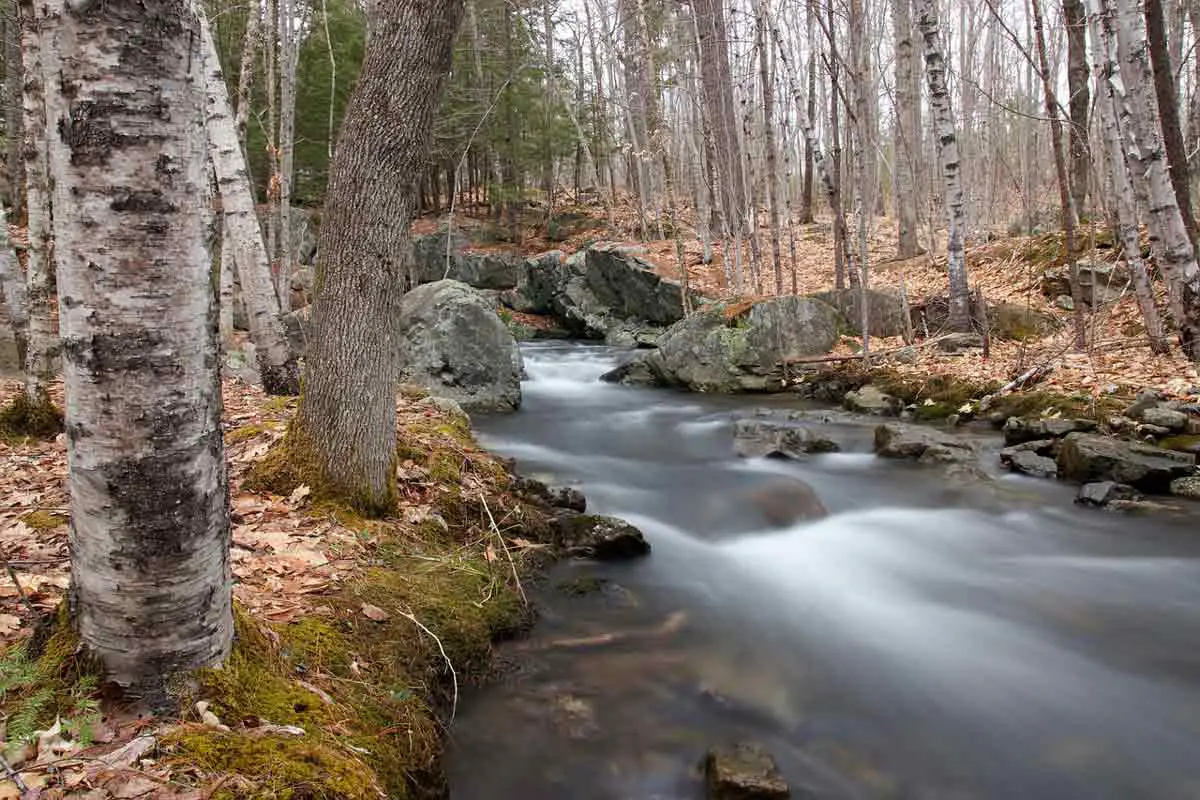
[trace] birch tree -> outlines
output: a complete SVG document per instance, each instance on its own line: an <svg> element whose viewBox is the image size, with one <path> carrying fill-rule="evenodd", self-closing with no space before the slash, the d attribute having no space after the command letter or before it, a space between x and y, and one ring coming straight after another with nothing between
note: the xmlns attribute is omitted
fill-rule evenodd
<svg viewBox="0 0 1200 800"><path fill-rule="evenodd" d="M47 1L57 41L45 50L48 123L52 135L49 160L55 196L59 304L62 310L68 435L72 599L82 643L104 666L108 678L152 706L168 702L167 685L179 674L221 662L229 652L232 634L228 491L222 440L214 298L207 247L209 208L203 60L199 20L186 0L117 0L67 7L64 0Z"/></svg>
<svg viewBox="0 0 1200 800"><path fill-rule="evenodd" d="M381 0L372 7L367 57L341 129L322 218L317 263L318 294L312 309L312 335L300 408L281 452L294 463L310 465L322 491L342 496L368 513L383 513L395 504L395 395L399 369L394 345L410 251L410 225L417 203L417 179L428 153L433 112L450 68L453 42L464 11L464 0Z"/></svg>
<svg viewBox="0 0 1200 800"><path fill-rule="evenodd" d="M936 0L915 0L919 28L924 42L925 69L929 92L933 126L944 195L943 200L948 226L947 265L949 284L949 326L956 331L968 331L971 326L969 291L964 248L965 219L963 190L955 120L946 79L947 67L942 48Z"/></svg>
<svg viewBox="0 0 1200 800"><path fill-rule="evenodd" d="M895 98L893 131L895 148L895 204L898 233L897 258L912 258L919 254L917 209L918 205L915 167L920 157L921 115L917 63L913 40L913 25L911 13L912 0L892 0L892 17L895 54Z"/></svg>
<svg viewBox="0 0 1200 800"><path fill-rule="evenodd" d="M7 218L4 208L0 205L0 296L3 300L8 320L14 336L19 364L24 364L28 337L28 308L25 279L17 259L10 245Z"/></svg>
<svg viewBox="0 0 1200 800"><path fill-rule="evenodd" d="M271 279L270 265L254 206L254 200L225 82L207 19L200 18L204 65L207 108L206 121L211 157L221 195L224 227L229 233L227 241L231 246L240 279L252 340L255 345L259 370L264 389L272 395L295 395L300 393L299 370L295 356L290 349L279 317L280 309Z"/></svg>

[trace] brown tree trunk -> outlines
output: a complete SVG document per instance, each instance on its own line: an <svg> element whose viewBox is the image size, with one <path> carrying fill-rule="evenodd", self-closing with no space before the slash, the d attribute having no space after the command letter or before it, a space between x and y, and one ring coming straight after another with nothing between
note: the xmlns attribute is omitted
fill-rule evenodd
<svg viewBox="0 0 1200 800"><path fill-rule="evenodd" d="M1069 112L1070 130L1069 136L1071 191L1076 214L1082 218L1085 213L1088 183L1091 169L1088 136L1088 118L1090 103L1089 69L1087 60L1086 35L1087 24L1082 0L1063 0L1062 6L1067 37Z"/></svg>
<svg viewBox="0 0 1200 800"><path fill-rule="evenodd" d="M312 310L312 333L300 410L289 436L293 447L312 458L326 491L340 495L368 513L380 513L395 503L395 400L398 365L395 351L400 307L410 260L410 226L417 200L416 181L428 152L433 114L451 66L452 47L464 10L464 0L383 0L374 6L370 42L360 77L343 122L322 217L317 268L317 297Z"/></svg>
<svg viewBox="0 0 1200 800"><path fill-rule="evenodd" d="M1174 71L1167 44L1166 28L1162 0L1145 0L1145 20L1149 53L1154 74L1154 86L1158 104L1160 124L1170 178L1188 236L1194 248L1197 242L1197 226L1192 205L1188 170L1187 153L1183 139Z"/></svg>

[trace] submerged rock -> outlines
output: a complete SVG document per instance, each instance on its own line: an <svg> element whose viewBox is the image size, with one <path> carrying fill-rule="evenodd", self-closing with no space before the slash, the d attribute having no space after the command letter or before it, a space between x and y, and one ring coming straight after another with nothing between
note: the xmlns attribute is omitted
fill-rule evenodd
<svg viewBox="0 0 1200 800"><path fill-rule="evenodd" d="M1002 461L1011 471L1042 478L1054 478L1057 474L1057 464L1054 459L1043 456L1032 450L1020 450L1011 456L1007 462Z"/></svg>
<svg viewBox="0 0 1200 800"><path fill-rule="evenodd" d="M522 361L517 343L492 306L475 290L460 281L445 280L423 285L405 294L401 304L400 339L401 381L424 386L433 394L455 400L468 412L481 411L514 410L520 406Z"/></svg>
<svg viewBox="0 0 1200 800"><path fill-rule="evenodd" d="M961 463L975 459L975 452L971 445L956 437L932 428L900 423L887 423L876 427L874 437L874 447L876 455L884 458L917 460L923 463Z"/></svg>
<svg viewBox="0 0 1200 800"><path fill-rule="evenodd" d="M1168 450L1148 444L1118 440L1103 435L1084 433L1071 433L1064 440L1057 459L1059 476L1065 480L1086 483L1096 481L1111 481L1128 484L1146 493L1167 493L1173 479L1190 476L1194 472L1195 456Z"/></svg>
<svg viewBox="0 0 1200 800"><path fill-rule="evenodd" d="M752 743L739 743L729 747L715 747L709 750L704 761L707 800L783 800L791 796L789 788L771 755L760 745Z"/></svg>
<svg viewBox="0 0 1200 800"><path fill-rule="evenodd" d="M1135 502L1142 497L1132 486L1111 481L1102 481L1085 484L1080 488L1075 503L1097 507L1107 507L1116 502Z"/></svg>
<svg viewBox="0 0 1200 800"><path fill-rule="evenodd" d="M768 524L774 527L788 527L800 522L828 517L828 511L813 488L803 481L786 479L775 482L749 492L746 498L761 515Z"/></svg>
<svg viewBox="0 0 1200 800"><path fill-rule="evenodd" d="M609 381L640 384L650 378L658 385L677 386L696 391L732 393L781 391L785 386L785 363L828 352L837 340L839 315L835 309L819 300L790 296L767 300L747 306L707 308L672 326L659 337L657 350L648 352L638 366L628 365L606 376Z"/></svg>
<svg viewBox="0 0 1200 800"><path fill-rule="evenodd" d="M799 425L773 422L759 419L739 419L735 425L734 436L734 446L736 454L745 458L773 457L798 458L806 454L833 452L841 450L837 443L809 428Z"/></svg>
<svg viewBox="0 0 1200 800"><path fill-rule="evenodd" d="M651 549L642 532L634 526L618 518L602 516L569 514L561 517L557 520L559 543L570 555L601 560L624 560L647 555Z"/></svg>

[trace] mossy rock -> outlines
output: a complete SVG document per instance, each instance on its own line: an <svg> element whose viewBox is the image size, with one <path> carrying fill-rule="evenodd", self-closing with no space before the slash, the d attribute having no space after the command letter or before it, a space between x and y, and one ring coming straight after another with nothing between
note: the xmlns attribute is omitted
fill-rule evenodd
<svg viewBox="0 0 1200 800"><path fill-rule="evenodd" d="M58 513L41 510L36 510L25 514L18 519L29 528L36 530L50 530L67 524L70 519L66 516Z"/></svg>
<svg viewBox="0 0 1200 800"><path fill-rule="evenodd" d="M12 439L30 438L39 439L52 439L63 431L63 416L61 411L55 406L46 392L42 391L38 397L30 397L26 392L21 392L4 408L0 410L0 436Z"/></svg>
<svg viewBox="0 0 1200 800"><path fill-rule="evenodd" d="M1162 439L1158 444L1165 449L1181 452L1196 454L1200 455L1200 435L1177 435Z"/></svg>

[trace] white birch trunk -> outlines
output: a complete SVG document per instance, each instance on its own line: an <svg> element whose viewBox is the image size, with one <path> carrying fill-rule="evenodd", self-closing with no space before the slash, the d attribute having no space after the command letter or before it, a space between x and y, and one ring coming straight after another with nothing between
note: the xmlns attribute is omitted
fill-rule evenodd
<svg viewBox="0 0 1200 800"><path fill-rule="evenodd" d="M1114 66L1096 15L1090 15L1094 67L1098 91L1096 101L1099 111L1102 139L1108 164L1108 180L1117 217L1117 232L1132 276L1135 293L1152 347L1157 352L1166 352L1161 321L1155 301L1146 266L1141 256L1137 207L1116 113L1116 103L1109 77Z"/></svg>
<svg viewBox="0 0 1200 800"><path fill-rule="evenodd" d="M895 205L898 230L898 258L911 258L919 254L918 235L916 165L920 156L920 96L916 64L911 13L911 0L893 0L893 29L895 44L895 119L894 130L895 152Z"/></svg>
<svg viewBox="0 0 1200 800"><path fill-rule="evenodd" d="M1120 108L1125 150L1135 181L1144 181L1147 204L1146 223L1159 266L1177 291L1179 299L1173 309L1180 332L1181 344L1190 360L1200 360L1200 272L1167 169L1159 121L1153 74L1148 52L1145 24L1139 5L1131 0L1091 0L1103 36L1115 41L1119 65L1109 73L1108 84Z"/></svg>
<svg viewBox="0 0 1200 800"><path fill-rule="evenodd" d="M299 371L295 356L291 353L279 315L280 310L271 277L269 261L254 208L254 201L225 83L208 23L202 14L200 19L207 105L206 125L212 161L221 195L224 225L237 268L252 339L264 388L271 395L299 395Z"/></svg>
<svg viewBox="0 0 1200 800"><path fill-rule="evenodd" d="M918 26L924 39L926 75L929 90L933 125L944 192L944 202L948 228L947 265L949 284L949 325L954 331L969 331L971 323L969 292L964 252L965 206L956 129L950 95L947 85L947 66L943 55L937 9L937 0L916 0L915 7L918 18Z"/></svg>
<svg viewBox="0 0 1200 800"><path fill-rule="evenodd" d="M26 292L28 331L25 361L25 391L30 400L45 397L46 386L55 376L54 360L58 350L58 329L53 307L54 287L53 259L52 204L47 163L47 125L43 60L46 55L42 32L45 22L43 14L30 3L21 5L22 55L25 82L23 97L23 147L26 183L28 241L26 268Z"/></svg>
<svg viewBox="0 0 1200 800"><path fill-rule="evenodd" d="M285 313L290 310L291 280L293 270L294 250L291 199L294 168L294 150L296 103L296 80L299 52L295 29L295 11L291 0L279 0L279 26L281 65L280 86L280 201L279 205L280 221L280 265L276 280L279 309Z"/></svg>
<svg viewBox="0 0 1200 800"><path fill-rule="evenodd" d="M71 524L72 599L82 642L104 664L108 677L151 706L169 703L167 684L175 676L222 661L229 652L232 634L228 491L222 439L216 315L207 240L211 217L204 118L204 74L199 23L187 0L109 0L80 11L65 11L65 0L49 0L59 40L45 49L49 130L57 132L50 145L50 168L55 192L58 283L64 345Z"/></svg>

